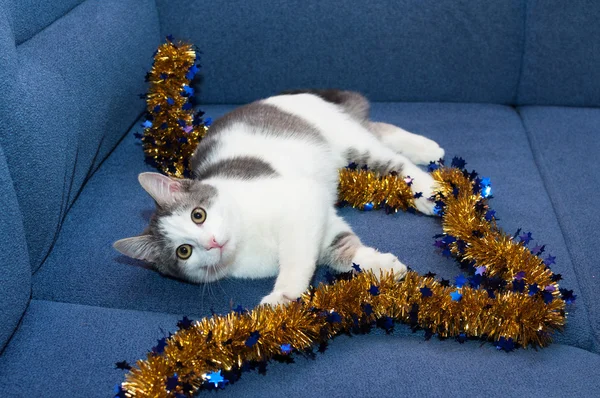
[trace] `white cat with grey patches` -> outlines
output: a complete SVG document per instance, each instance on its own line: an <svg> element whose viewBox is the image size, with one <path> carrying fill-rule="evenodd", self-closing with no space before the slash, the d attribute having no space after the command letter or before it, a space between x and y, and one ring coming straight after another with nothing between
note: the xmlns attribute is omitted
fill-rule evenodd
<svg viewBox="0 0 600 398"><path fill-rule="evenodd" d="M434 188L434 180L417 166L444 157L444 150L434 141L389 124L369 121L369 102L359 93L337 90L298 90L261 100L239 108L215 121L193 155L191 162L194 179L173 179L157 173L141 173L139 183L156 201L156 211L143 235L115 241L114 247L125 255L151 263L161 273L196 283L211 282L227 276L245 278L277 277L273 291L260 302L274 305L296 299L307 289L317 264L326 264L338 271L350 271L353 263L375 272L392 270L402 278L408 269L394 256L363 245L345 221L336 214L338 170L352 162L369 167L382 173L394 171L413 178L412 191L424 193L415 203L419 211L431 216L434 205L429 199Z"/></svg>

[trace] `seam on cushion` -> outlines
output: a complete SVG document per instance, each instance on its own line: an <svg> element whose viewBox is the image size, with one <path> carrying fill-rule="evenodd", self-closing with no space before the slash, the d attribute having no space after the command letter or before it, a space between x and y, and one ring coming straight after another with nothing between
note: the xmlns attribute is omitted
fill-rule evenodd
<svg viewBox="0 0 600 398"><path fill-rule="evenodd" d="M146 313L159 314L173 316L180 316L186 314L182 312L177 313L173 312L168 312L147 310L143 310L127 308L123 308L106 306L95 305L85 304L73 302L60 301L44 299L39 299L31 298L28 304L28 308L32 301L41 302L54 303L73 306L77 306L102 309L110 310L123 311L127 312L128 311L142 313Z"/></svg>
<svg viewBox="0 0 600 398"><path fill-rule="evenodd" d="M523 36L521 42L521 56L519 68L518 76L514 93L513 104L519 104L520 92L521 84L523 76L523 72L525 56L527 41L527 29L528 19L529 3L536 0L522 0L522 6L524 11L522 32Z"/></svg>
<svg viewBox="0 0 600 398"><path fill-rule="evenodd" d="M27 312L33 299L33 291L31 283L30 286L30 293L28 301L27 299L27 304L22 313L19 319L12 332L6 341L4 345L0 350L0 358L10 344L13 338L16 334L18 330L19 330Z"/></svg>
<svg viewBox="0 0 600 398"><path fill-rule="evenodd" d="M102 165L112 154L130 132L138 121L145 111L141 111L135 118L131 125L127 127L126 132L122 135L114 146L106 155L94 169L93 164L87 174L80 188L74 197L72 202L67 207L61 220L60 221L52 243L45 256L36 270L32 272L32 276L36 274L41 269L52 252L60 234L60 230L62 229L63 222L73 205L76 203L79 196L87 184L88 182Z"/></svg>
<svg viewBox="0 0 600 398"><path fill-rule="evenodd" d="M548 173L542 161L543 156L534 149L537 142L531 133L527 126L519 108L515 108L519 116L527 138L528 143L545 190L550 202L554 215L557 220L561 234L563 237L569 258L571 262L576 279L576 283L579 291L583 293L580 282L581 278L576 265L573 259L573 256L566 237L564 222L558 216L557 206L555 201L560 203L560 199L550 194L549 185L546 176ZM597 350L600 346L600 331L596 331L592 324L589 309L587 296L582 294L580 298L584 301L585 312L588 319L588 324L591 331L592 341L592 350Z"/></svg>
<svg viewBox="0 0 600 398"><path fill-rule="evenodd" d="M54 24L68 15L77 8L83 4L87 2L87 0L85 0L71 8L59 17L45 26L41 29L26 39L20 42L15 42L16 46L19 46L29 41Z"/></svg>

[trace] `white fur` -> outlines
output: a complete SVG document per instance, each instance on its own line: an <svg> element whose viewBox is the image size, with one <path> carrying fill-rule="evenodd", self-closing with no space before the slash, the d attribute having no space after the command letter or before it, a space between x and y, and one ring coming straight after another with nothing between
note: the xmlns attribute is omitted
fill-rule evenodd
<svg viewBox="0 0 600 398"><path fill-rule="evenodd" d="M278 275L273 292L264 298L262 304L276 304L297 298L308 286L317 262L323 259L332 241L338 234L352 230L336 213L334 206L337 194L338 169L346 165L346 152L358 149L366 153L375 161L392 162L413 178L413 191L423 193L423 198L416 201L417 209L426 214L432 214L434 204L427 200L433 190L434 180L412 162L423 163L443 156L443 151L435 142L387 124L373 124L371 132L368 125L347 114L339 107L311 94L299 94L272 97L262 101L301 118L319 130L327 143L317 144L303 136L285 138L253 132L249 125L233 123L222 135L219 151L211 154L219 159L240 156L254 156L268 162L279 175L275 177L246 181L216 177L202 181L217 188L218 198L207 210L205 224L197 225L190 218L191 208L163 218L160 226L175 246L188 243L193 246L192 256L178 264L187 278L201 283L229 276L243 278L259 278ZM406 267L394 255L381 253L358 242L352 261L375 272L393 270L401 278L406 272ZM209 243L213 237L219 242L228 241L221 253L219 249L209 249ZM349 271L336 264L331 265L338 270ZM165 193L164 187L158 192Z"/></svg>

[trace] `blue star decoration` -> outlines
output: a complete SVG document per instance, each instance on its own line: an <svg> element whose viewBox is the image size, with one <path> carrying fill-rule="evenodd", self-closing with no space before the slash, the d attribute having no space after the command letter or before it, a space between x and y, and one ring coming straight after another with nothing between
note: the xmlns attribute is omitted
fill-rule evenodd
<svg viewBox="0 0 600 398"><path fill-rule="evenodd" d="M234 312L239 315L242 315L248 311L245 309L240 305L237 306L237 307L233 309Z"/></svg>
<svg viewBox="0 0 600 398"><path fill-rule="evenodd" d="M362 272L362 269L361 269L359 264L353 263L352 264L352 268L358 273Z"/></svg>
<svg viewBox="0 0 600 398"><path fill-rule="evenodd" d="M205 126L209 127L212 123L212 119L213 118L207 117L204 122Z"/></svg>
<svg viewBox="0 0 600 398"><path fill-rule="evenodd" d="M540 255L544 252L545 248L545 245L537 245L531 249L532 254L539 256Z"/></svg>
<svg viewBox="0 0 600 398"><path fill-rule="evenodd" d="M116 362L115 367L115 369L124 370L130 370L131 368L127 361L119 361L121 362Z"/></svg>
<svg viewBox="0 0 600 398"><path fill-rule="evenodd" d="M461 344L465 343L467 341L467 337L465 333L460 333L460 334L456 336L455 340Z"/></svg>
<svg viewBox="0 0 600 398"><path fill-rule="evenodd" d="M573 290L568 290L564 288L560 288L559 290L561 294L561 298L568 304L569 304L573 303L576 299L577 296L573 294Z"/></svg>
<svg viewBox="0 0 600 398"><path fill-rule="evenodd" d="M186 75L186 79L191 80L194 78L199 69L197 66L198 65L193 64L189 69Z"/></svg>
<svg viewBox="0 0 600 398"><path fill-rule="evenodd" d="M495 216L496 212L493 210L488 210L485 215L485 219L486 221L490 221L495 218Z"/></svg>
<svg viewBox="0 0 600 398"><path fill-rule="evenodd" d="M433 293L429 287L423 287L419 289L422 295L422 297L431 297Z"/></svg>
<svg viewBox="0 0 600 398"><path fill-rule="evenodd" d="M520 241L525 245L528 245L531 241L533 239L532 237L532 233L530 232L528 232L520 236L519 237Z"/></svg>
<svg viewBox="0 0 600 398"><path fill-rule="evenodd" d="M157 344L156 346L152 348L152 352L159 354L163 353L166 346L167 346L166 337L165 339L164 337L158 340L157 339Z"/></svg>
<svg viewBox="0 0 600 398"><path fill-rule="evenodd" d="M462 294L457 290L455 291L450 293L451 298L452 296L452 301L460 301L462 297Z"/></svg>
<svg viewBox="0 0 600 398"><path fill-rule="evenodd" d="M428 172L432 172L440 167L439 166L439 165L432 161L432 162L429 163L428 168Z"/></svg>
<svg viewBox="0 0 600 398"><path fill-rule="evenodd" d="M224 387L228 382L221 374L221 370L217 371L219 372L211 372L204 375L205 380L211 384L214 384L215 387Z"/></svg>
<svg viewBox="0 0 600 398"><path fill-rule="evenodd" d="M249 337L246 339L245 344L246 346L250 348L254 346L258 341L260 337L260 332L258 331L253 331L255 332L251 332Z"/></svg>
<svg viewBox="0 0 600 398"><path fill-rule="evenodd" d="M365 314L365 315L370 316L373 312L372 305L367 303L366 303L362 305L363 310Z"/></svg>
<svg viewBox="0 0 600 398"><path fill-rule="evenodd" d="M466 283L467 282L467 278L463 275L461 274L455 278L455 283L458 288L462 288Z"/></svg>
<svg viewBox="0 0 600 398"><path fill-rule="evenodd" d="M185 315L182 319L177 322L177 327L181 330L187 329L191 327L193 323L193 321L186 316Z"/></svg>
<svg viewBox="0 0 600 398"><path fill-rule="evenodd" d="M544 290L542 296L543 294L543 299L546 304L550 304L553 300L553 296L551 292L546 290Z"/></svg>
<svg viewBox="0 0 600 398"><path fill-rule="evenodd" d="M167 377L166 384L166 386L167 390L171 391L176 390L177 387L179 383L178 376L176 372L173 376L169 377Z"/></svg>
<svg viewBox="0 0 600 398"><path fill-rule="evenodd" d="M342 319L341 315L337 312L332 310L328 313L327 314L327 321L330 323L339 323L343 320Z"/></svg>
<svg viewBox="0 0 600 398"><path fill-rule="evenodd" d="M376 296L379 295L379 288L377 286L373 285L371 285L370 289L369 287L369 292L372 296Z"/></svg>
<svg viewBox="0 0 600 398"><path fill-rule="evenodd" d="M555 261L556 257L550 255L543 260L543 261L546 266L550 266L551 265L556 264Z"/></svg>
<svg viewBox="0 0 600 398"><path fill-rule="evenodd" d="M485 198L491 197L492 193L491 182L489 178L482 178L480 182L481 192L481 196Z"/></svg>
<svg viewBox="0 0 600 398"><path fill-rule="evenodd" d="M466 162L463 158L459 157L454 157L451 162L451 166L454 167L461 169L462 169L466 166Z"/></svg>
<svg viewBox="0 0 600 398"><path fill-rule="evenodd" d="M539 288L537 284L538 283L535 283L528 286L528 292L529 296L533 296L534 295L538 292L539 292Z"/></svg>
<svg viewBox="0 0 600 398"><path fill-rule="evenodd" d="M526 273L524 271L520 271L515 275L515 279L517 280L521 280L525 277Z"/></svg>
<svg viewBox="0 0 600 398"><path fill-rule="evenodd" d="M477 266L476 269L475 274L478 275L482 275L487 271L487 267L485 266Z"/></svg>
<svg viewBox="0 0 600 398"><path fill-rule="evenodd" d="M496 342L496 346L497 350L503 350L507 352L513 351L515 347L514 342L512 338L508 338L508 339L503 336Z"/></svg>
<svg viewBox="0 0 600 398"><path fill-rule="evenodd" d="M167 97L167 103L170 105L174 105L174 101L173 99L169 97L168 99Z"/></svg>
<svg viewBox="0 0 600 398"><path fill-rule="evenodd" d="M288 355L292 352L292 348L290 344L283 344L280 346L282 354L287 355Z"/></svg>
<svg viewBox="0 0 600 398"><path fill-rule="evenodd" d="M114 393L115 393L114 397L117 398L126 398L125 391L122 387L121 384L117 384L114 389Z"/></svg>
<svg viewBox="0 0 600 398"><path fill-rule="evenodd" d="M366 203L363 207L364 212L365 211L369 211L373 210L374 206L372 202L370 202Z"/></svg>
<svg viewBox="0 0 600 398"><path fill-rule="evenodd" d="M144 128L148 128L152 127L153 124L152 123L150 120L146 120L142 125Z"/></svg>

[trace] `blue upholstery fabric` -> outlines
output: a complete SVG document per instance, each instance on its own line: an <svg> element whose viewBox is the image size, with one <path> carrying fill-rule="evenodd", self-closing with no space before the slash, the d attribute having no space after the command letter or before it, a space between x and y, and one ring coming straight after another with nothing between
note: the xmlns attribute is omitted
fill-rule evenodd
<svg viewBox="0 0 600 398"><path fill-rule="evenodd" d="M90 305L206 316L212 308L217 312L229 311L231 304L252 307L272 288L273 280L266 279L253 281L225 280L203 287L167 279L118 254L111 246L115 240L141 233L154 206L152 200L137 183L137 173L150 170L144 163L142 150L130 133L91 179L66 218L62 231L49 258L33 278L33 298ZM372 116L376 119L397 124L411 131L431 137L445 147L449 156L460 155L469 161L469 166L492 178L496 199L492 202L504 227L511 233L521 226L532 232L559 260L554 269L564 275L566 285L580 293L573 268L549 200L533 160L526 136L517 113L512 108L495 105L451 104L388 104L373 104ZM440 232L439 220L410 214L386 215L382 212L363 213L352 209L342 209L340 213L345 217L366 244L397 254L401 260L420 272L432 271L451 279L459 273L456 264L434 252L432 236ZM575 306L571 312L566 333L557 337L557 341L587 349L591 348L589 324L585 310ZM225 106L208 106L203 108L209 116L217 117L232 108Z"/></svg>
<svg viewBox="0 0 600 398"><path fill-rule="evenodd" d="M596 349L600 348L600 304L597 300L600 296L600 265L598 261L597 240L597 230L600 223L600 216L597 210L596 192L600 192L600 179L594 168L600 151L600 109L582 108L536 107L523 107L520 111L531 142L537 163L557 214L559 222L572 258L575 272L583 297L579 305L587 309L594 333L594 341Z"/></svg>
<svg viewBox="0 0 600 398"><path fill-rule="evenodd" d="M0 352L15 328L29 300L31 285L31 277L29 261L20 211L14 190L13 183L8 170L2 148L0 146L0 203L2 207L0 211Z"/></svg>
<svg viewBox="0 0 600 398"><path fill-rule="evenodd" d="M329 0L275 0L256 2L240 0L221 2L216 5L200 0L157 0L163 35L172 34L177 38L186 39L198 45L204 52L205 68L201 97L204 103L239 103L294 87L324 87L333 86L359 90L377 101L431 101L513 103L515 99L521 59L524 11L524 2L520 0L477 2L466 0L377 0L366 3Z"/></svg>
<svg viewBox="0 0 600 398"><path fill-rule="evenodd" d="M574 347L555 345L540 351L522 350L509 354L498 352L492 347L470 342L460 345L454 342L424 341L413 336L371 336L341 337L330 344L329 349L315 361L299 358L295 364L271 364L265 376L247 372L238 383L218 392L218 396L229 397L386 396L488 396L492 397L519 396L534 397L573 396L592 397L600 387L600 356ZM114 369L115 362L125 360L133 363L144 355L164 334L175 329L176 316L149 312L128 311L33 300L20 328L0 359L0 389L5 397L109 397L115 384L123 381L124 371Z"/></svg>
<svg viewBox="0 0 600 398"><path fill-rule="evenodd" d="M26 24L32 16L22 18L21 14L53 8L51 16L59 17L58 10L67 11L73 2L64 2L61 7L54 8L49 3L34 9L27 7L30 1L14 7L15 34L27 36L23 28L47 27L17 47L10 27L4 26L0 33L3 50L1 69L9 77L6 89L0 98L3 120L8 127L8 131L0 130L0 138L15 185L17 195L23 212L25 228L32 266L34 271L43 260L52 244L63 217L86 178L99 164L143 110L143 103L134 99L135 95L144 91L143 73L159 40L158 21L154 1L88 0L50 24L46 16L37 19L39 25Z"/></svg>
<svg viewBox="0 0 600 398"><path fill-rule="evenodd" d="M174 331L177 320L177 316L149 312L127 311L32 300L20 327L0 358L0 389L3 397L17 398L24 397L110 397L115 385L123 381L125 371L115 369L115 362L126 360L133 364L155 345L157 340L165 336L163 331Z"/></svg>
<svg viewBox="0 0 600 398"><path fill-rule="evenodd" d="M527 7L525 45L521 80L519 87L518 103L524 105L536 104L543 105L600 106L600 23L600 2L587 0L527 0Z"/></svg>
<svg viewBox="0 0 600 398"><path fill-rule="evenodd" d="M60 1L46 0L20 0L12 3L13 29L16 43L20 44L29 39L84 1L85 0L64 0Z"/></svg>

